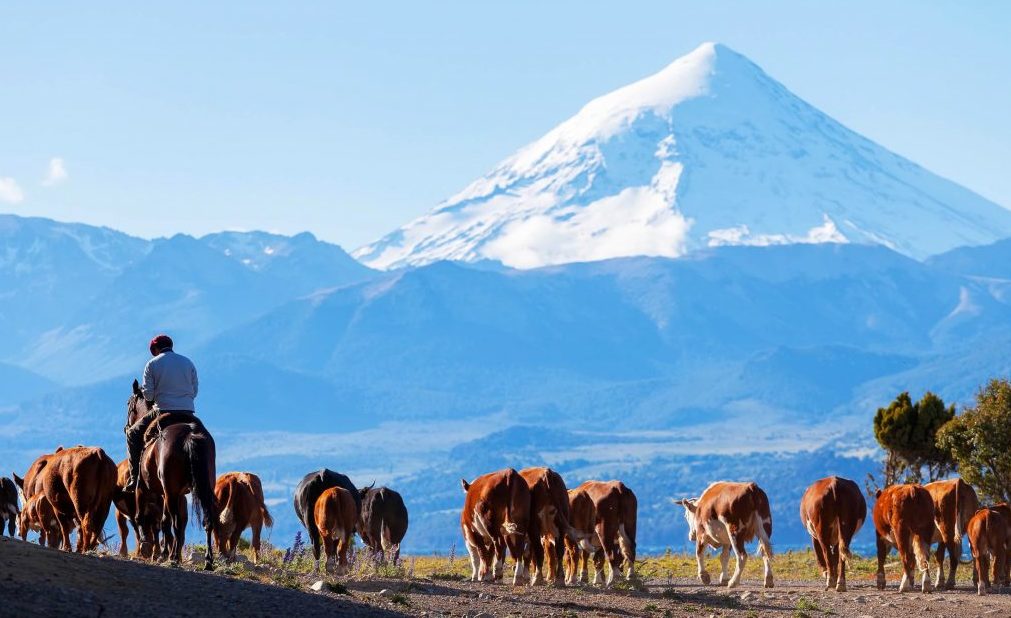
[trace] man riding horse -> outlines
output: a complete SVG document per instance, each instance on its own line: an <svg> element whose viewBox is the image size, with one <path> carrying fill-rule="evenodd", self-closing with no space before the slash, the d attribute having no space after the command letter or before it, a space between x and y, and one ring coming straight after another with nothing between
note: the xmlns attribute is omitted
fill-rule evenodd
<svg viewBox="0 0 1011 618"><path fill-rule="evenodd" d="M130 466L129 482L126 490L135 490L138 482L141 456L144 448L146 430L161 415L163 425L185 422L201 424L196 417L194 401L198 392L198 380L195 365L186 357L174 352L172 338L163 334L155 337L150 341L149 349L153 358L148 361L144 369L141 389L144 399L155 404L148 413L142 416L125 429Z"/></svg>
<svg viewBox="0 0 1011 618"><path fill-rule="evenodd" d="M152 556L157 538L153 531L162 529L166 543L161 553L177 564L181 561L188 515L186 495L190 495L193 509L206 533L207 546L205 569L213 569L212 533L218 514L213 490L216 478L215 447L213 438L196 416L194 402L198 389L197 375L193 363L185 357L174 353L172 340L167 335L159 335L150 342L152 358L145 367L142 386L134 379L133 393L127 403L127 442L129 453L130 477L126 490L134 494L135 527L141 532L140 556ZM161 509L151 510L148 505L161 502Z"/></svg>

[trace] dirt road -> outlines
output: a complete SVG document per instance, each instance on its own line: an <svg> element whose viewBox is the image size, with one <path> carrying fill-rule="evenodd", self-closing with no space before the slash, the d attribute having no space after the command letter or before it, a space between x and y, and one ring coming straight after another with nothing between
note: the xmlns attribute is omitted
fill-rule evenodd
<svg viewBox="0 0 1011 618"><path fill-rule="evenodd" d="M285 586L248 581L249 577L278 580L270 567L249 567L242 580L229 576L227 567L213 573L146 564L110 557L72 555L0 537L0 616L293 616L435 616L444 615L477 617L506 616L777 616L794 618L840 616L896 618L985 617L1011 617L1011 593L979 597L964 584L959 590L925 595L918 593L899 594L894 586L881 593L868 581L851 580L849 593L824 592L816 582L777 582L777 588L764 591L756 581L748 581L736 591L698 585L694 580L682 578L647 582L637 590L582 588L513 587L502 584L477 584L451 579L371 578L341 581L342 585L315 592L309 588L317 579L307 574L285 581Z"/></svg>

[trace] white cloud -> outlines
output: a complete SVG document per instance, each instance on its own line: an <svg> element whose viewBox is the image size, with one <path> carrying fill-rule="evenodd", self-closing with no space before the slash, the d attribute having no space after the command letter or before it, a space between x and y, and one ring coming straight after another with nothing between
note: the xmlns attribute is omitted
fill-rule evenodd
<svg viewBox="0 0 1011 618"><path fill-rule="evenodd" d="M748 226L744 224L729 228L715 229L708 233L708 246L713 247L729 245L744 245L763 246L793 244L848 243L848 238L839 231L833 220L823 213L823 225L812 227L805 235L781 234L753 234Z"/></svg>
<svg viewBox="0 0 1011 618"><path fill-rule="evenodd" d="M8 177L0 177L0 202L17 203L23 201L24 197L23 191L14 178Z"/></svg>
<svg viewBox="0 0 1011 618"><path fill-rule="evenodd" d="M53 186L64 182L69 178L65 167L64 160L60 157L55 157L50 160L47 176L42 182L43 186Z"/></svg>

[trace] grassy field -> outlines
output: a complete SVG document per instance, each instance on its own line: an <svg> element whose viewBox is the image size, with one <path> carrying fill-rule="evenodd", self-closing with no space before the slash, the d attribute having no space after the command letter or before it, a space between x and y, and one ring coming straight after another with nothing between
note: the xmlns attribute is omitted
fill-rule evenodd
<svg viewBox="0 0 1011 618"><path fill-rule="evenodd" d="M379 564L362 552L354 553L350 573L338 578L327 576L328 581L335 582L345 579L361 580L371 578L418 580L462 581L470 577L469 557L452 549L441 555L402 556L399 565ZM261 564L269 568L253 569L243 561L230 565L219 564L219 570L233 576L292 587L302 586L308 578L314 577L311 550L296 545L295 549L284 550L268 547L262 552ZM696 578L696 564L694 555L669 552L661 555L640 556L635 566L640 580L658 583L691 580ZM820 583L823 579L811 550L795 551L789 550L773 555L773 569L775 578L780 581ZM852 583L874 583L877 566L875 558L855 555L849 562L847 578ZM750 555L745 568L744 579L759 580L763 577L763 563L758 555ZM888 582L897 583L901 576L898 558L893 552L885 566ZM718 559L711 555L707 562L707 568L714 578L718 578L720 567ZM971 567L964 565L958 569L959 581L965 583L971 582ZM932 560L931 567L931 580L937 574ZM733 570L733 558L728 569Z"/></svg>

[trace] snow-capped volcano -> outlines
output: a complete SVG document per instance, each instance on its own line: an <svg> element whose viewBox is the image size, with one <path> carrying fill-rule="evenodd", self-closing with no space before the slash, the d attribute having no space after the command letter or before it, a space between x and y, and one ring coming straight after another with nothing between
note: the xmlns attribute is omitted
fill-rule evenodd
<svg viewBox="0 0 1011 618"><path fill-rule="evenodd" d="M952 182L939 177L850 130L789 92L746 58L723 45L707 43L653 75L591 101L581 111L427 214L353 254L367 265L384 269L443 260L473 261L491 259L519 268L638 255L675 257L695 248L718 245L838 242L879 243L918 259L959 246L987 243L1011 235L1011 212Z"/></svg>

